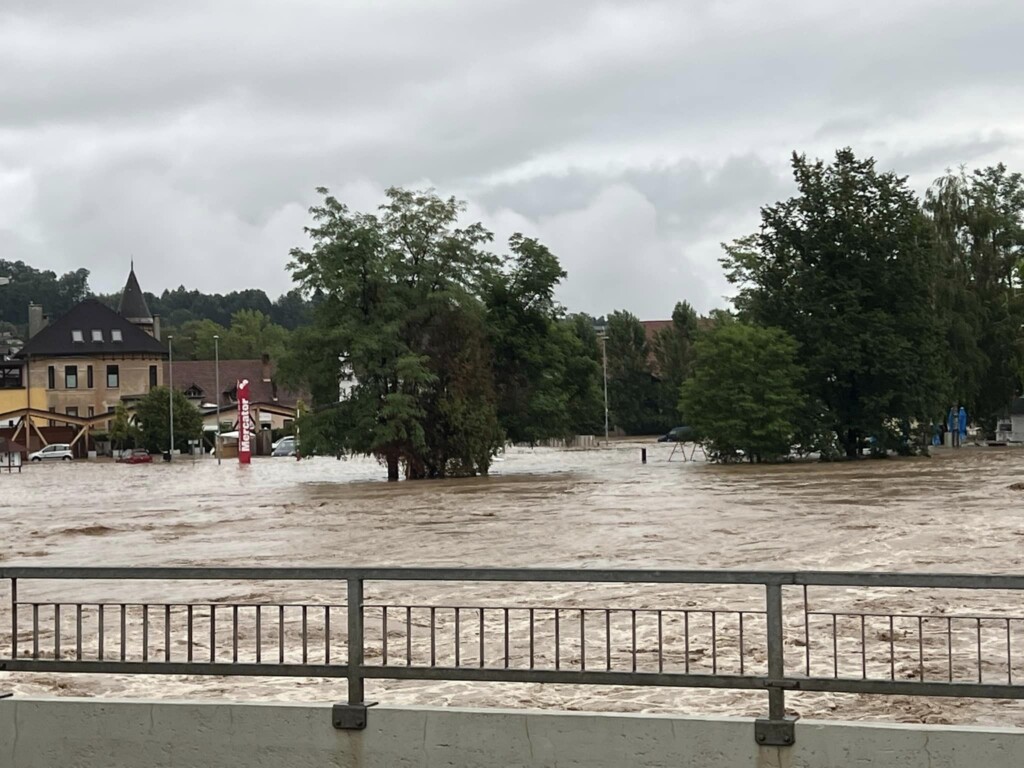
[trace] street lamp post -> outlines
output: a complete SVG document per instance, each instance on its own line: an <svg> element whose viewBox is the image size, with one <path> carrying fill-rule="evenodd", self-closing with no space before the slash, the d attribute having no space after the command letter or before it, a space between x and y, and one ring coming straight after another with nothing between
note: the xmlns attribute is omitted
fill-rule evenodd
<svg viewBox="0 0 1024 768"><path fill-rule="evenodd" d="M215 344L215 385L216 391L215 396L217 430L216 435L216 456L218 465L221 465L221 436L220 401L221 395L219 373L219 335L214 335L213 337Z"/></svg>
<svg viewBox="0 0 1024 768"><path fill-rule="evenodd" d="M168 335L168 342L169 364L168 370L169 378L168 386L169 392L169 416L170 444L168 456L168 461L173 461L174 439L174 420L173 397L173 352L172 345L173 335Z"/></svg>
<svg viewBox="0 0 1024 768"><path fill-rule="evenodd" d="M607 341L607 336L602 334L601 339L602 343L603 361L604 397L604 423L606 446L609 441L609 418L608 395L607 349L606 343Z"/></svg>

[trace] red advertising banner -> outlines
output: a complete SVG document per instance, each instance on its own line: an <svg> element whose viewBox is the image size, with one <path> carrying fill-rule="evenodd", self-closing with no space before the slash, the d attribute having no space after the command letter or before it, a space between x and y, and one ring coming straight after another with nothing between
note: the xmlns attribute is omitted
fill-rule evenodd
<svg viewBox="0 0 1024 768"><path fill-rule="evenodd" d="M238 457L240 464L250 464L251 460L250 404L250 393L249 380L237 381L238 425Z"/></svg>

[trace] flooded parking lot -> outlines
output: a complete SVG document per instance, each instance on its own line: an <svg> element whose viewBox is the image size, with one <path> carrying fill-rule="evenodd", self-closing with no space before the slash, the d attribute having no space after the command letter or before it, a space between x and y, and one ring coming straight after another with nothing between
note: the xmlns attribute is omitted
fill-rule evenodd
<svg viewBox="0 0 1024 768"><path fill-rule="evenodd" d="M672 446L647 444L649 463L639 464L640 444L623 443L597 451L510 450L489 478L390 485L379 481L383 471L373 460L261 460L246 468L205 460L138 466L79 463L27 468L22 475L0 476L0 562L6 565L550 566L589 568L786 569L1020 573L1024 527L1024 492L1013 488L1024 473L1024 451L968 449L930 459L763 467L721 467L667 460ZM369 698L396 703L556 707L590 709L762 714L765 694L695 690L613 689L457 682L370 682ZM19 693L341 700L345 683L318 680L11 674L0 676L0 686ZM707 587L519 585L514 591L487 585L373 584L366 600L457 604L682 606L716 604L722 591ZM1004 702L798 694L787 701L804 716L1024 724L1024 706ZM131 584L104 582L86 599L176 601L344 600L343 584ZM893 590L869 596L821 594L821 601L845 600L847 606L916 610L937 600ZM971 598L971 608L1004 615L1024 615L1019 598L1003 593ZM68 583L24 583L22 600L67 599ZM8 615L0 613L0 643L10 643ZM757 601L758 594L737 589L729 601ZM801 654L797 636L790 653Z"/></svg>

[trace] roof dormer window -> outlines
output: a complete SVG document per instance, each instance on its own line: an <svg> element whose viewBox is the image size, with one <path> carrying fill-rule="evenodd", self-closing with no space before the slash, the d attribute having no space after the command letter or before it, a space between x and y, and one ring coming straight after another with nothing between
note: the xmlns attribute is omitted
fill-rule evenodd
<svg viewBox="0 0 1024 768"><path fill-rule="evenodd" d="M84 343L84 333L80 330L72 330L72 339L73 343Z"/></svg>
<svg viewBox="0 0 1024 768"><path fill-rule="evenodd" d="M122 342L123 340L122 331L119 329L111 329L111 340L114 342Z"/></svg>
<svg viewBox="0 0 1024 768"><path fill-rule="evenodd" d="M103 343L103 338L103 334L102 330L94 329L93 328L91 336L93 342Z"/></svg>

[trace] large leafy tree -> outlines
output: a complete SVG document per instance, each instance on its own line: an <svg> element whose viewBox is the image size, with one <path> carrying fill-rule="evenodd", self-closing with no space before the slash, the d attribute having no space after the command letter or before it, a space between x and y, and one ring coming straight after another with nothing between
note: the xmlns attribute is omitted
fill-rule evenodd
<svg viewBox="0 0 1024 768"><path fill-rule="evenodd" d="M652 350L659 380L659 405L663 418L673 422L677 413L678 393L683 382L689 374L692 366L693 346L699 333L699 319L697 313L689 303L684 301L676 304L672 316L672 325L657 332L653 341Z"/></svg>
<svg viewBox="0 0 1024 768"><path fill-rule="evenodd" d="M322 296L315 309L313 326L297 335L284 373L309 386L315 407L303 426L304 444L327 453L355 452L377 456L387 467L388 480L397 480L403 464L408 477L439 476L450 473L487 472L489 460L501 442L493 396L485 335L478 330L481 286L490 278L497 260L484 249L492 235L478 223L458 226L464 206L453 198L392 188L377 214L354 212L322 188L323 202L311 209L315 224L306 230L313 246L308 250L293 249L290 268L304 291ZM349 383L339 401L343 380Z"/></svg>
<svg viewBox="0 0 1024 768"><path fill-rule="evenodd" d="M163 385L152 389L136 406L136 418L141 430L141 439L146 449L152 452L165 451L170 443L170 408L169 389ZM179 450L188 450L188 440L201 438L203 422L200 412L179 390L173 390L174 414L174 447Z"/></svg>
<svg viewBox="0 0 1024 768"><path fill-rule="evenodd" d="M651 434L666 429L660 406L659 383L651 370L651 352L644 327L637 317L626 311L615 311L608 316L605 344L607 348L609 404L614 424L630 434Z"/></svg>
<svg viewBox="0 0 1024 768"><path fill-rule="evenodd" d="M763 328L738 322L719 323L694 344L694 371L681 386L680 410L687 422L715 459L725 461L745 458L753 462L776 460L788 455L798 438L799 425L806 408L806 398L802 391L804 373L797 362L797 342L780 329Z"/></svg>
<svg viewBox="0 0 1024 768"><path fill-rule="evenodd" d="M945 361L951 376L954 397L989 428L1018 391L1024 359L1020 331L1024 318L1024 303L1021 296L1024 249L1024 177L999 165L968 173L964 170L949 172L935 182L926 194L925 209L934 224L936 248L945 277L940 295L947 324L946 329L947 356Z"/></svg>
<svg viewBox="0 0 1024 768"><path fill-rule="evenodd" d="M792 198L763 208L761 232L728 245L723 260L729 280L740 288L735 303L742 317L760 325L782 328L798 342L806 370L805 391L812 400L819 401L847 455L855 455L869 436L882 441L896 423L906 426L913 420L930 421L938 416L948 395L943 360L942 328L937 297L940 266L932 241L932 230L905 179L876 169L874 159L859 159L846 148L829 164L794 154L792 165L798 193Z"/></svg>

